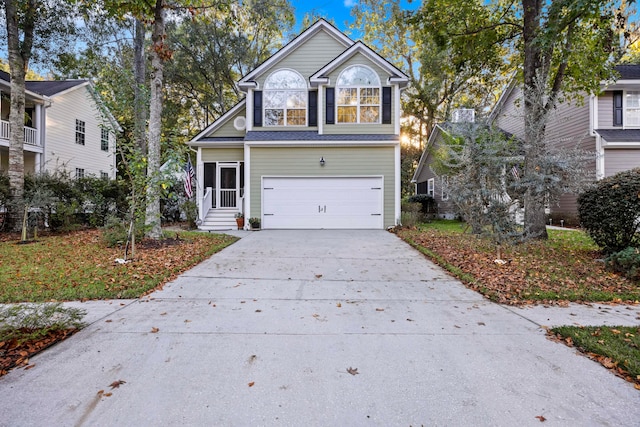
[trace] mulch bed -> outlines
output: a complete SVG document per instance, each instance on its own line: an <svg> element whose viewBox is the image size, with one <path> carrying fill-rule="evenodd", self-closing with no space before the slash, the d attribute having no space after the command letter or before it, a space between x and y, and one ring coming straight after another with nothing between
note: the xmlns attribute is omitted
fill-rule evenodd
<svg viewBox="0 0 640 427"><path fill-rule="evenodd" d="M36 365L30 363L30 358L54 344L67 338L77 332L77 329L67 329L63 330L49 331L45 336L23 342L19 342L15 340L0 342L0 377L4 376L13 368L24 367L24 369L30 369Z"/></svg>

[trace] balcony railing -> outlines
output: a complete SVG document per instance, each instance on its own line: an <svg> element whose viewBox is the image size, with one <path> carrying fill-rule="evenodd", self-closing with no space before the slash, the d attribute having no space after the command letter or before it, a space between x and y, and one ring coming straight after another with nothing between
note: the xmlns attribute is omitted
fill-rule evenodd
<svg viewBox="0 0 640 427"><path fill-rule="evenodd" d="M26 126L24 128L24 143L36 146L40 146L40 142L38 138L38 134L37 129ZM0 139L8 140L10 131L10 125L8 121L2 120L0 128Z"/></svg>

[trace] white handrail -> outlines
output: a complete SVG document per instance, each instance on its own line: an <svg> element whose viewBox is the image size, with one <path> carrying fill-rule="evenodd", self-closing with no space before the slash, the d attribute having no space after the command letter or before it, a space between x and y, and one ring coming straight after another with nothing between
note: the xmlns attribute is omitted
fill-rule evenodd
<svg viewBox="0 0 640 427"><path fill-rule="evenodd" d="M205 193L202 199L202 203L200 205L199 218L204 221L204 218L212 206L212 188L210 187L206 187L205 192Z"/></svg>
<svg viewBox="0 0 640 427"><path fill-rule="evenodd" d="M24 126L24 143L31 145L38 146L42 146L38 138L38 133L37 129L26 126ZM0 127L0 139L8 140L10 137L10 122L2 120Z"/></svg>

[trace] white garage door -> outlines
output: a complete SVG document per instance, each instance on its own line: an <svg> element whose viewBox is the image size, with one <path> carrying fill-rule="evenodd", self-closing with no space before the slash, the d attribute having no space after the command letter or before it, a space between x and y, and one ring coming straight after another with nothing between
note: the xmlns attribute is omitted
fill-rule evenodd
<svg viewBox="0 0 640 427"><path fill-rule="evenodd" d="M338 178L264 177L263 182L263 216L262 227L266 229L378 229L383 228L383 177L342 177Z"/></svg>

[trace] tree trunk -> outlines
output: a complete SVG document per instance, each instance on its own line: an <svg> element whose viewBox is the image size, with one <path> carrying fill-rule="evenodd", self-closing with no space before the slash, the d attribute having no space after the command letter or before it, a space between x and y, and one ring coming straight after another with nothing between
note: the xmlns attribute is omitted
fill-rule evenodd
<svg viewBox="0 0 640 427"><path fill-rule="evenodd" d="M11 202L8 211L8 226L15 231L21 230L21 222L22 210L24 203L24 151L25 77L31 55L35 18L35 0L30 0L24 16L24 22L20 25L16 2L12 0L5 0L5 11L7 35L7 45L11 78L10 110L9 167L8 175L9 179ZM24 39L20 42L20 32L22 32Z"/></svg>
<svg viewBox="0 0 640 427"><path fill-rule="evenodd" d="M134 128L134 136L137 147L142 155L146 155L146 140L145 136L146 120L147 116L146 111L146 98L144 94L145 78L146 69L145 64L144 50L145 30L144 25L139 19L135 19L134 52L134 73L135 77L134 100L135 119Z"/></svg>
<svg viewBox="0 0 640 427"><path fill-rule="evenodd" d="M549 71L542 67L540 46L536 39L539 32L543 1L539 0L522 0L524 24L523 34L524 52L524 63L523 67L524 81L524 149L525 153L524 176L528 183L527 189L524 195L524 223L525 227L524 234L526 239L544 239L548 237L546 229L545 201L545 193L538 178L545 172L540 169L541 161L545 151L545 135L547 115L544 99L545 87Z"/></svg>
<svg viewBox="0 0 640 427"><path fill-rule="evenodd" d="M156 0L152 37L151 58L152 73L151 80L149 127L148 136L147 176L148 182L145 224L149 227L147 236L154 239L161 239L160 190L159 174L160 162L161 134L161 121L163 105L163 61L169 54L164 43L165 34L164 9L164 0Z"/></svg>

